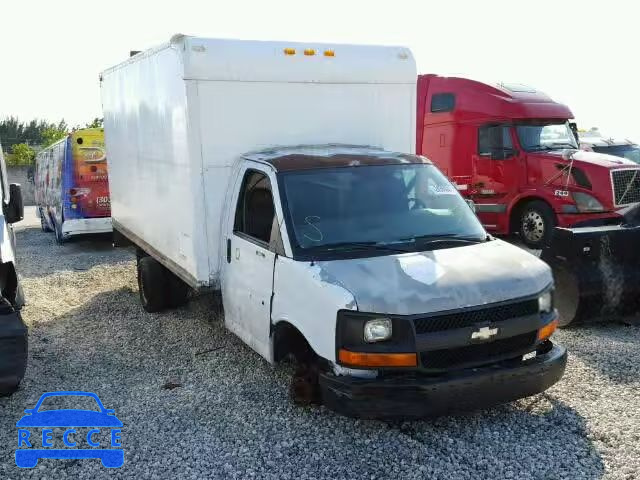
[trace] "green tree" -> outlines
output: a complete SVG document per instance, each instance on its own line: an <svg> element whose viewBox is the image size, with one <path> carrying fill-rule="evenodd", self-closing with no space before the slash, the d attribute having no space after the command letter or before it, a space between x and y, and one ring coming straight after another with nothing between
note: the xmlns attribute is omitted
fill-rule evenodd
<svg viewBox="0 0 640 480"><path fill-rule="evenodd" d="M64 126L62 121L58 126L51 125L44 129L41 135L42 139L42 146L46 147L65 137L67 133L66 123Z"/></svg>
<svg viewBox="0 0 640 480"><path fill-rule="evenodd" d="M22 143L13 146L12 151L12 155L8 158L8 163L14 165L31 165L35 157L35 151L28 144Z"/></svg>
<svg viewBox="0 0 640 480"><path fill-rule="evenodd" d="M99 128L103 126L103 118L101 118L95 117L92 122L86 124L85 128Z"/></svg>

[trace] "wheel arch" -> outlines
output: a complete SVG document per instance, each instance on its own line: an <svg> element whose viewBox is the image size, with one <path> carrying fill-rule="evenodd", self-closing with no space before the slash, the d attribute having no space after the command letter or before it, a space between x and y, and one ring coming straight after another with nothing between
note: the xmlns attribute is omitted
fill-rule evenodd
<svg viewBox="0 0 640 480"><path fill-rule="evenodd" d="M299 328L287 320L280 320L272 327L271 339L273 354L272 358L274 363L280 362L292 354L298 362L307 361L318 356L314 349Z"/></svg>

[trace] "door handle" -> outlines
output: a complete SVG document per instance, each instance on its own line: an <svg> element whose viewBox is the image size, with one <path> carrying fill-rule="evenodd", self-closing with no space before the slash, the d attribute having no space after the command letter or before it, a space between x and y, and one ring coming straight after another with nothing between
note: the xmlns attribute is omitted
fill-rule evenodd
<svg viewBox="0 0 640 480"><path fill-rule="evenodd" d="M229 237L227 240L227 253L226 251L227 258L227 262L230 263L231 261L231 240Z"/></svg>
<svg viewBox="0 0 640 480"><path fill-rule="evenodd" d="M262 256L260 257L265 258L265 253L259 250L256 250L256 255L258 256Z"/></svg>

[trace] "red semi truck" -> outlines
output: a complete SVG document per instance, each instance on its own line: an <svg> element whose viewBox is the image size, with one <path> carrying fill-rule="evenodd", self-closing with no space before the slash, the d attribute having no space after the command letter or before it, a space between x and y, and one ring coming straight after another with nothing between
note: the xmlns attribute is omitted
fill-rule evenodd
<svg viewBox="0 0 640 480"><path fill-rule="evenodd" d="M568 107L553 100L541 92L521 84L488 84L467 78L447 77L429 74L419 76L417 96L417 153L427 156L455 183L462 194L475 202L478 215L486 229L496 234L520 233L521 238L529 247L540 248L548 242L553 226L567 227L606 224L620 222L622 209L640 201L640 165L622 158L580 150L568 121L574 116Z"/></svg>

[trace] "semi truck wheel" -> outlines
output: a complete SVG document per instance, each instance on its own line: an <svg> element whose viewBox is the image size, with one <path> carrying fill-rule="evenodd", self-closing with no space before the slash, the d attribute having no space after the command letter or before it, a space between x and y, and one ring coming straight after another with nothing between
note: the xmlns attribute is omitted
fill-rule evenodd
<svg viewBox="0 0 640 480"><path fill-rule="evenodd" d="M39 208L39 213L41 225L41 228L43 232L51 232L51 229L47 223L45 219L45 215L40 207Z"/></svg>
<svg viewBox="0 0 640 480"><path fill-rule="evenodd" d="M144 310L151 313L160 311L164 309L168 306L168 299L166 295L166 281L165 268L151 256L146 256L138 259L137 266L137 274L140 299Z"/></svg>
<svg viewBox="0 0 640 480"><path fill-rule="evenodd" d="M527 247L534 249L542 249L549 241L556 223L555 214L549 205L542 201L536 200L528 203L521 209L519 217L519 229L520 237Z"/></svg>

